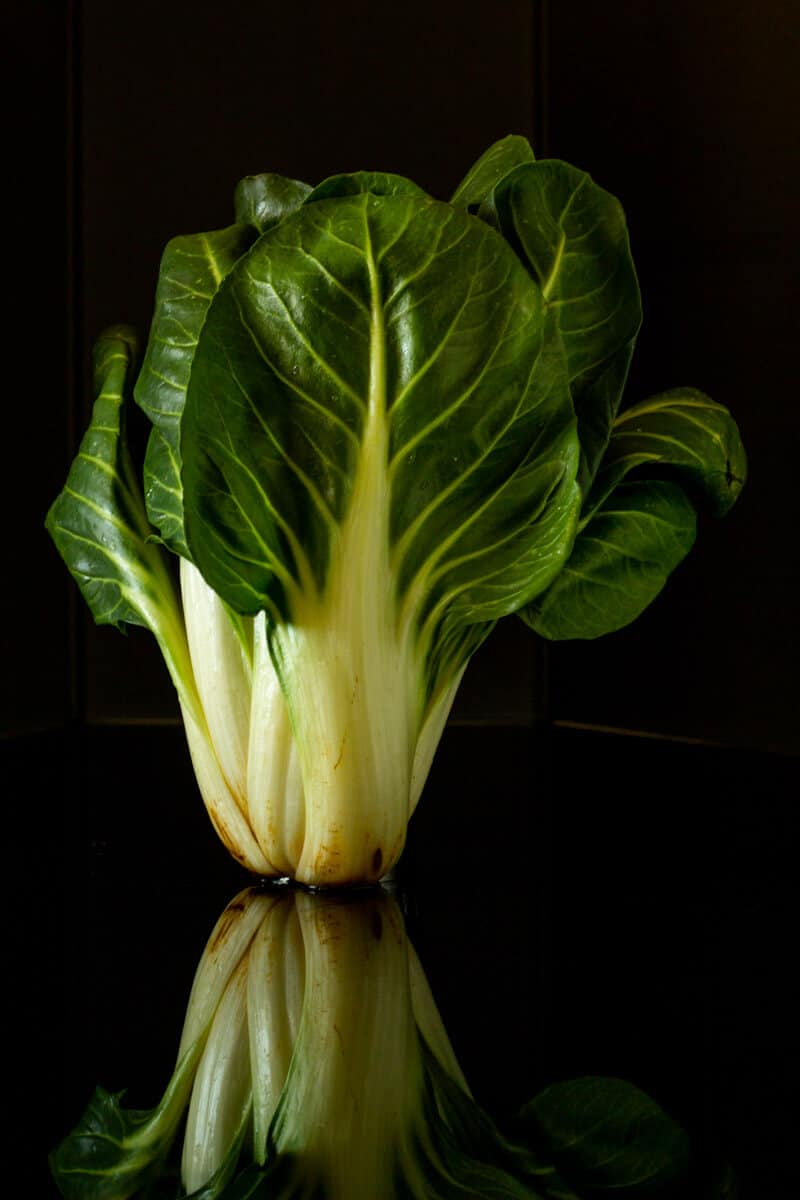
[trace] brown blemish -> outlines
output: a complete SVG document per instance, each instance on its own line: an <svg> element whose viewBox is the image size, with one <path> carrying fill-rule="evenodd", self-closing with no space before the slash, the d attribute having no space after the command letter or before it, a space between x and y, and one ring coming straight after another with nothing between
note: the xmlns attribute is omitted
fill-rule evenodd
<svg viewBox="0 0 800 1200"><path fill-rule="evenodd" d="M245 911L245 904L240 901L234 901L228 906L220 919L219 925L208 948L208 953L214 953L228 938L233 927L237 922L237 915Z"/></svg>
<svg viewBox="0 0 800 1200"><path fill-rule="evenodd" d="M383 863L383 854L381 848L378 848L375 852L372 859L372 870L375 875L379 873Z"/></svg>

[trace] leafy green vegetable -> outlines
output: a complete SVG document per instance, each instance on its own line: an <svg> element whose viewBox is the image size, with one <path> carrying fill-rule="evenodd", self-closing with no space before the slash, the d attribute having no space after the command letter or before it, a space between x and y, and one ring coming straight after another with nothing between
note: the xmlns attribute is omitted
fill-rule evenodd
<svg viewBox="0 0 800 1200"><path fill-rule="evenodd" d="M584 173L559 160L536 161L526 139L510 136L488 149L445 204L402 176L370 171L333 176L314 187L274 175L248 177L236 188L235 223L226 230L174 239L164 253L150 338L133 394L153 425L145 457L143 502L126 451L122 411L134 352L128 332L110 331L98 349L98 395L92 425L47 525L98 621L139 622L155 632L177 689L201 792L224 842L252 871L321 885L379 879L397 859L463 671L497 620L516 612L544 638L597 637L629 623L654 597L693 543L698 503L719 515L732 505L744 481L745 460L736 426L725 408L686 388L625 408L621 398L642 314L621 205ZM166 550L179 557L182 615L173 593Z"/></svg>

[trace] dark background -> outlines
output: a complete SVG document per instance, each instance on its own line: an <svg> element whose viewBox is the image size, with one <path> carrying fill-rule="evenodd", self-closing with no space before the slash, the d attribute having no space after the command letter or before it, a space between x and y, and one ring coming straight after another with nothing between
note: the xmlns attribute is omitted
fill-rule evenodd
<svg viewBox="0 0 800 1200"><path fill-rule="evenodd" d="M797 941L798 544L794 514L799 441L796 356L800 8L773 0L652 3L412 1L400 6L345 0L340 4L142 1L135 6L34 0L3 17L11 94L5 151L7 343L5 357L2 774L6 785L10 950L15 1011L23 1009L24 1081L10 1089L35 1160L74 1123L96 1081L152 1104L171 1056L196 956L218 911L245 880L220 848L201 809L179 729L142 729L178 716L169 680L149 634L96 630L42 527L88 418L90 344L106 324L129 321L146 335L161 250L170 236L229 224L233 185L243 174L271 170L315 182L331 172L364 167L400 171L445 197L484 147L511 131L530 136L538 153L572 160L621 198L628 215L646 315L629 389L632 400L681 383L699 386L736 413L750 455L751 479L727 520L702 526L696 549L637 625L599 642L542 648L518 621L506 620L475 658L411 833L403 870L416 883L409 921L449 1031L479 1097L515 1103L557 1076L596 1072L632 1077L737 1161L747 1198L785 1200L796 1177L797 1002L792 983Z"/></svg>
<svg viewBox="0 0 800 1200"><path fill-rule="evenodd" d="M631 400L682 383L698 386L734 410L750 454L751 478L738 506L724 523L704 523L694 552L637 625L597 643L558 645L547 656L515 618L502 624L469 671L455 716L462 721L525 723L545 711L556 720L796 753L799 748L797 622L800 593L793 475L800 445L796 380L798 253L795 221L800 204L797 134L800 9L784 4L681 0L665 4L505 1L496 7L458 0L383 6L364 0L323 3L210 3L143 0L133 8L76 0L71 3L32 3L15 9L7 42L18 87L11 109L9 193L19 215L7 234L13 274L5 449L7 576L4 594L5 732L59 725L70 717L93 722L174 718L177 710L167 676L149 634L95 630L41 526L46 508L61 486L89 412L88 366L93 339L109 323L130 322L146 336L161 250L171 235L229 224L233 186L242 174L271 170L316 182L335 170L396 169L445 197L480 151L510 131L531 136L538 154L562 157L590 171L626 208L644 298L645 322L630 384Z"/></svg>

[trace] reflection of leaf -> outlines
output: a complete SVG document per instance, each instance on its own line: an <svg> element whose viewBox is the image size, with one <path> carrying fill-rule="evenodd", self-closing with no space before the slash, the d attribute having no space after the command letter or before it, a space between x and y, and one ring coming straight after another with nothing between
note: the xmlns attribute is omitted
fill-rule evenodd
<svg viewBox="0 0 800 1200"><path fill-rule="evenodd" d="M51 1156L50 1165L62 1195L68 1200L124 1200L138 1194L163 1172L165 1159L170 1149L188 1099L202 1042L198 1042L182 1059L160 1104L151 1111L126 1110L120 1105L121 1094L114 1095L98 1087L76 1130L62 1142Z"/></svg>
<svg viewBox="0 0 800 1200"><path fill-rule="evenodd" d="M543 1155L547 1154L580 1196L601 1196L622 1191L627 1195L649 1195L685 1174L688 1169L689 1148L687 1135L654 1101L630 1083L616 1079L587 1077L554 1085L544 1091L524 1108L519 1118L520 1128Z"/></svg>

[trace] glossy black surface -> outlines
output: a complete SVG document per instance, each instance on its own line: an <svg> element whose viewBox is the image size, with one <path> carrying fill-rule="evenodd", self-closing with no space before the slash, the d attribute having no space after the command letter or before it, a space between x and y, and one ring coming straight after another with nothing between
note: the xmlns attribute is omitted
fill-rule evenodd
<svg viewBox="0 0 800 1200"><path fill-rule="evenodd" d="M722 1155L734 1164L743 1196L775 1200L793 1195L797 1138L796 1081L800 1065L796 976L798 900L797 761L789 758L543 727L538 730L449 728L417 814L395 882L407 922L458 1057L477 1098L494 1115L508 1113L551 1081L587 1074L622 1075L650 1093L690 1129L704 1161ZM84 732L40 734L2 744L9 814L6 987L12 999L6 1051L12 1066L13 1139L30 1165L31 1196L49 1197L45 1154L76 1122L96 1083L127 1092L132 1106L154 1104L170 1074L193 971L215 919L248 879L217 843L199 799L179 728L109 727Z"/></svg>

